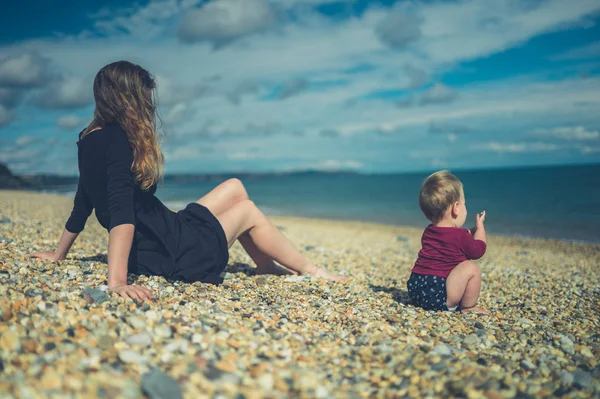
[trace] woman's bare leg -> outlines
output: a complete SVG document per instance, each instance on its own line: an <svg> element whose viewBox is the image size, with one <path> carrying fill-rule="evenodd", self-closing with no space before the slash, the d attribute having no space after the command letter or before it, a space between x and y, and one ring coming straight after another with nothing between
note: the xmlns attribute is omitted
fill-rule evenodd
<svg viewBox="0 0 600 399"><path fill-rule="evenodd" d="M343 281L347 278L329 272L314 265L301 254L289 241L264 215L251 200L244 200L237 203L233 207L217 216L225 232L230 246L241 236L248 234L252 242L260 252L270 259L274 260L289 269L300 274L305 274L337 281Z"/></svg>
<svg viewBox="0 0 600 399"><path fill-rule="evenodd" d="M249 198L245 188L240 180L233 178L222 183L201 198L196 202L206 207L218 218L221 214L230 209L236 204ZM281 275L294 274L293 272L276 264L271 258L260 250L254 243L248 232L239 236L238 240L248 254L257 266L256 270L258 274L270 274Z"/></svg>
<svg viewBox="0 0 600 399"><path fill-rule="evenodd" d="M464 261L454 268L449 275L446 281L447 301L447 306L451 308L460 304L462 313L473 312L487 314L487 312L475 305L479 297L481 284L481 272L477 264L472 261Z"/></svg>

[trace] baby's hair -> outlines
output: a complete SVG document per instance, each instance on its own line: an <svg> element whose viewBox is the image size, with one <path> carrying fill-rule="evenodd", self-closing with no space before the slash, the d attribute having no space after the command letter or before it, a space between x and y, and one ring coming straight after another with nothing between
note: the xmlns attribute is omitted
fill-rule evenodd
<svg viewBox="0 0 600 399"><path fill-rule="evenodd" d="M430 175L423 183L419 196L419 205L426 218L434 223L442 219L449 206L460 200L463 193L463 186L460 180L446 170L441 170Z"/></svg>

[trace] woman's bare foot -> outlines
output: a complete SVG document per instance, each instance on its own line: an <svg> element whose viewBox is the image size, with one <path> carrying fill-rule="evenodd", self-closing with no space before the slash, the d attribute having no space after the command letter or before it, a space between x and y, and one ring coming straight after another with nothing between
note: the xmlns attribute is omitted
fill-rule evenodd
<svg viewBox="0 0 600 399"><path fill-rule="evenodd" d="M465 308L461 308L461 313L465 314L470 313L478 314L483 315L490 315L488 314L490 313L485 310L476 305L471 307Z"/></svg>
<svg viewBox="0 0 600 399"><path fill-rule="evenodd" d="M344 282L348 280L348 277L332 273L322 268L314 266L314 268L311 272L305 273L307 274L316 277L322 278L333 281L340 282Z"/></svg>
<svg viewBox="0 0 600 399"><path fill-rule="evenodd" d="M257 266L256 271L256 275L263 275L267 274L280 276L289 275L293 275L297 274L288 269L281 266L272 261L262 266Z"/></svg>

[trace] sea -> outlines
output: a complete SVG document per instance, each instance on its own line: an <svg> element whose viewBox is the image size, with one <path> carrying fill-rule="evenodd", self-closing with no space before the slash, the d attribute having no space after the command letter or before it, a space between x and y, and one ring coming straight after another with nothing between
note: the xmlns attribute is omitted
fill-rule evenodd
<svg viewBox="0 0 600 399"><path fill-rule="evenodd" d="M492 234L525 237L558 239L570 241L600 243L600 164L593 165L555 166L478 170L452 170L454 174L463 182L468 212L466 227L473 227L477 212L486 211L486 232ZM271 175L264 177L242 179L250 197L265 214L343 220L363 221L390 225L426 227L428 223L418 205L418 196L421 185L429 172L404 174L344 174L318 173ZM160 185L156 195L172 209L181 209L188 203L197 200L217 185L218 181L187 183L164 182Z"/></svg>

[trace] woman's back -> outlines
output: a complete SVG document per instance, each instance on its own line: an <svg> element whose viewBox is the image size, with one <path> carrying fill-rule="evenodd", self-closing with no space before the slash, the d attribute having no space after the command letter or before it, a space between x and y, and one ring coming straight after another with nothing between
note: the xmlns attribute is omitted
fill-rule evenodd
<svg viewBox="0 0 600 399"><path fill-rule="evenodd" d="M135 224L135 211L141 202L147 202L156 203L157 199L152 198L157 186L153 186L147 191L142 191L135 182L130 168L133 162L133 152L124 130L119 125L108 125L100 129L95 130L80 138L78 142L78 160L80 176L78 190L75 201L76 205L67 225L69 231L77 232L83 229L85 221L93 208L100 224L109 231L116 225L127 223Z"/></svg>

